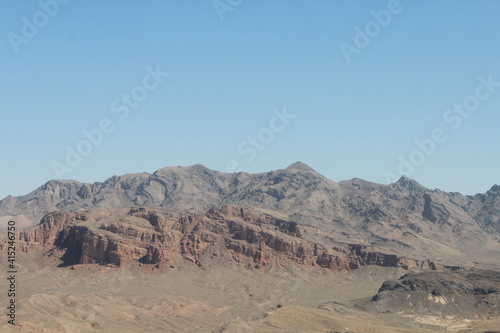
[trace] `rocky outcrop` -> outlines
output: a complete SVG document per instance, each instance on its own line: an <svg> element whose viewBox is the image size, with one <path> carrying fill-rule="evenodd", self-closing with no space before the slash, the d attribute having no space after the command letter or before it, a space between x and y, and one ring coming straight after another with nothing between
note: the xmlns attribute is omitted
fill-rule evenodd
<svg viewBox="0 0 500 333"><path fill-rule="evenodd" d="M436 272L410 273L403 276L398 280L384 281L378 292L372 299L371 307L379 311L388 312L402 312L409 314L430 315L434 316L439 315L445 316L449 315L472 318L483 317L500 314L500 272L484 270L461 270L452 272Z"/></svg>
<svg viewBox="0 0 500 333"><path fill-rule="evenodd" d="M27 252L31 249L41 245L52 245L56 244L59 234L67 228L72 223L78 221L86 221L86 214L76 213L69 214L60 212L55 212L50 214L45 215L38 226L29 229L23 230L18 233L19 246L21 250Z"/></svg>
<svg viewBox="0 0 500 333"><path fill-rule="evenodd" d="M86 264L109 264L117 266L125 266L134 262L162 266L169 265L179 258L195 264L203 268L212 265L218 260L230 261L258 269L270 269L277 266L299 265L306 267L320 267L334 271L351 270L367 265L373 265L408 268L417 267L436 269L435 264L378 252L369 251L366 246L328 247L303 238L301 229L297 223L260 210L240 206L226 205L218 210L211 210L188 214L142 207L134 207L126 211L114 212L102 215L93 212L77 213L52 213L45 216L40 225L18 233L18 243L22 251L28 252L42 248L56 247L64 252L61 258L63 265Z"/></svg>
<svg viewBox="0 0 500 333"><path fill-rule="evenodd" d="M496 234L500 234L500 185L494 185L491 189L484 194L478 194L471 198L465 209L478 223L481 227L488 232Z"/></svg>
<svg viewBox="0 0 500 333"><path fill-rule="evenodd" d="M114 237L109 235L104 235L99 233L84 226L72 226L63 230L59 235L57 240L54 245L66 250L67 255L63 258L66 265L73 264L89 264L93 263L104 264L112 264L118 266L123 266L130 262L138 260L146 254L146 249L140 244L130 244L121 242Z"/></svg>
<svg viewBox="0 0 500 333"><path fill-rule="evenodd" d="M417 260L393 254L385 254L380 252L368 251L366 246L358 245L351 245L350 248L351 255L353 255L359 258L359 263L362 265L373 265L389 267L400 267L406 269L411 269L417 267L434 270L438 269L439 266L434 262L428 259L424 260Z"/></svg>

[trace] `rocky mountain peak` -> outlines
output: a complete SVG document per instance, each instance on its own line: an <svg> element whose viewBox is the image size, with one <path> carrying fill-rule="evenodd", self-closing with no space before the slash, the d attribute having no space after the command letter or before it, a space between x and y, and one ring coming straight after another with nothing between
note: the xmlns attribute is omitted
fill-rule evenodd
<svg viewBox="0 0 500 333"><path fill-rule="evenodd" d="M427 189L423 186L414 180L404 175L396 182L389 185L391 186L391 187L398 190L405 190L411 192L425 192Z"/></svg>
<svg viewBox="0 0 500 333"><path fill-rule="evenodd" d="M296 162L287 167L285 170L296 171L310 172L317 173L314 169L304 163L300 161Z"/></svg>
<svg viewBox="0 0 500 333"><path fill-rule="evenodd" d="M398 181L397 182L397 183L404 184L412 183L419 184L416 181L410 178L405 175L402 175Z"/></svg>
<svg viewBox="0 0 500 333"><path fill-rule="evenodd" d="M500 194L500 186L498 185L493 185L489 191L487 192L493 193Z"/></svg>

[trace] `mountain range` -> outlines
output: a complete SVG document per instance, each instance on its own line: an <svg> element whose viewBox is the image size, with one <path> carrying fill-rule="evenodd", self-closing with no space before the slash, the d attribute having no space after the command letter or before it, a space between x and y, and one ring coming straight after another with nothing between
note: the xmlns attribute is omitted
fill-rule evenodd
<svg viewBox="0 0 500 333"><path fill-rule="evenodd" d="M404 255L420 259L430 259L451 264L467 264L500 265L495 255L500 253L500 186L494 185L487 193L470 196L444 192L438 189L431 190L404 176L396 182L389 185L376 184L358 178L339 182L331 181L303 163L297 162L284 169L259 174L218 172L199 165L184 167L168 167L158 170L152 174L142 173L113 176L105 181L91 184L67 180L51 180L27 195L16 197L9 196L0 201L0 222L14 219L25 227L38 224L44 215L51 212L76 212L146 206L189 211L219 209L225 205L239 205L269 210L286 216L288 220L308 229L308 237L316 242L330 246L353 244L369 246L375 250Z"/></svg>
<svg viewBox="0 0 500 333"><path fill-rule="evenodd" d="M7 197L0 202L0 263L6 267L9 261L16 269L18 282L19 332L166 332L444 332L497 332L500 322L500 188L495 184L487 193L470 196L428 189L405 176L388 186L357 179L338 182L331 181L300 161L286 168L259 174L218 172L200 165L164 168L152 173L129 174L90 184L67 180L52 180L24 196ZM15 241L7 241L6 223L11 220L16 222ZM11 331L12 326L5 321L0 324L0 331ZM0 278L0 289L7 290L11 282Z"/></svg>

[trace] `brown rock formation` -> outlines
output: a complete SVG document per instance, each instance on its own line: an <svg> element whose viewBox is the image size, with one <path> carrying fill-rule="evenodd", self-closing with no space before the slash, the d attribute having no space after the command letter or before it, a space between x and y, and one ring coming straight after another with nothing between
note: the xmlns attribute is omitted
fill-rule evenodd
<svg viewBox="0 0 500 333"><path fill-rule="evenodd" d="M354 245L347 247L330 247L305 239L297 223L261 210L229 205L225 205L219 210L210 210L191 214L139 207L119 211L75 213L53 213L46 215L38 226L19 232L17 237L20 250L28 252L40 247L55 247L65 251L61 259L65 265L94 263L121 266L138 261L144 264L163 265L177 258L181 258L202 267L213 264L217 260L230 261L259 269L266 269L276 266L300 265L307 267L320 267L336 271L356 269L364 265L373 265L408 268L415 267L436 269L435 263L376 252L369 252L366 246Z"/></svg>

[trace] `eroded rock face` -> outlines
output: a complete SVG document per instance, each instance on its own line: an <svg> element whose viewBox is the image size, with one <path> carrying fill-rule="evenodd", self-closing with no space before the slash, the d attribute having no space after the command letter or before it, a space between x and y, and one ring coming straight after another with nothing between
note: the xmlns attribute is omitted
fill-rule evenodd
<svg viewBox="0 0 500 333"><path fill-rule="evenodd" d="M63 230L59 235L55 245L66 250L68 255L68 264L72 263L83 264L97 263L102 264L113 264L117 266L123 266L129 262L137 260L146 254L146 251L140 243L134 242L131 244L124 243L111 236L102 234L84 226L72 226Z"/></svg>
<svg viewBox="0 0 500 333"><path fill-rule="evenodd" d="M70 214L59 212L55 212L44 216L38 226L25 230L20 231L18 234L19 245L22 251L29 251L29 249L37 246L38 245L52 245L56 243L56 240L59 234L68 227L71 223L79 220L83 221L86 219L86 215L76 213Z"/></svg>
<svg viewBox="0 0 500 333"><path fill-rule="evenodd" d="M428 269L436 270L439 266L431 260L417 260L396 255L392 254L385 254L380 252L368 251L366 246L358 245L351 245L350 247L351 255L356 256L359 260L362 265L373 265L389 267L400 267L406 269L411 269L417 267Z"/></svg>
<svg viewBox="0 0 500 333"><path fill-rule="evenodd" d="M484 194L476 194L471 201L465 208L468 213L477 221L483 229L491 233L500 233L500 185L494 185L491 189Z"/></svg>
<svg viewBox="0 0 500 333"><path fill-rule="evenodd" d="M439 272L408 273L396 281L391 280L383 283L378 292L372 299L370 306L379 311L399 312L403 311L408 314L420 313L418 315L449 315L474 318L485 316L496 315L500 314L500 272L484 270L461 270L447 273Z"/></svg>
<svg viewBox="0 0 500 333"><path fill-rule="evenodd" d="M297 223L259 210L239 206L225 205L221 209L182 214L177 212L155 210L144 207L135 207L125 211L98 214L94 212L78 213L55 213L47 214L39 225L18 233L18 242L21 250L27 252L43 247L56 247L64 251L63 264L108 264L123 266L138 261L144 264L163 265L179 259L191 262L203 268L221 260L234 262L258 269L265 269L276 266L300 265L307 267L320 267L336 271L355 269L365 265L373 265L408 268L419 267L436 269L436 264L377 252L369 251L366 246L353 245L348 248L330 247L304 239L301 229Z"/></svg>

